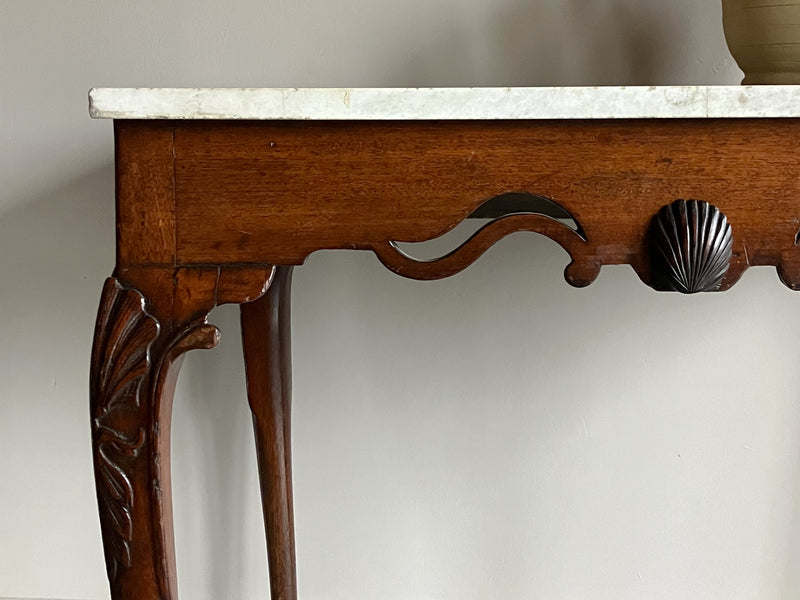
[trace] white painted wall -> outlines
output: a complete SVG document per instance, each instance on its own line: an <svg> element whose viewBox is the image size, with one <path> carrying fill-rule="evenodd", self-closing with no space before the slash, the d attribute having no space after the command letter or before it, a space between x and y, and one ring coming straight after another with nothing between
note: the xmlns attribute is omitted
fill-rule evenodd
<svg viewBox="0 0 800 600"><path fill-rule="evenodd" d="M754 269L729 293L688 298L657 294L642 286L629 268L608 268L588 290L571 289L560 276L567 257L553 242L520 233L506 240L457 278L435 283L408 282L387 272L367 253L320 253L296 274L294 314L296 503L300 592L303 600L670 599L797 599L800 579L795 562L800 549L800 346L800 300L780 285L772 269ZM112 123L88 120L84 93L92 86L405 86L735 83L741 78L723 43L718 2L711 0L407 0L322 0L210 2L5 0L0 3L0 319L0 596L108 599L93 490L87 410L87 368L95 310L103 279L113 268ZM236 309L227 306L211 315L224 333L219 349L189 357L175 401L174 458L179 581L183 599L238 600L264 598L267 578L250 422L246 407Z"/></svg>

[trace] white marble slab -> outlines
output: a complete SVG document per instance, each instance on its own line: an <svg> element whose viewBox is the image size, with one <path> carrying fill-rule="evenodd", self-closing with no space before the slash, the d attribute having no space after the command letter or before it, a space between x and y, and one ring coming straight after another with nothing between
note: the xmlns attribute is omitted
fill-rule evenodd
<svg viewBox="0 0 800 600"><path fill-rule="evenodd" d="M800 117L800 86L666 86L662 87L463 88L318 88L94 88L89 93L90 113L93 118L126 119L234 119L279 120L488 120L511 119L621 119L644 118L735 118Z"/></svg>

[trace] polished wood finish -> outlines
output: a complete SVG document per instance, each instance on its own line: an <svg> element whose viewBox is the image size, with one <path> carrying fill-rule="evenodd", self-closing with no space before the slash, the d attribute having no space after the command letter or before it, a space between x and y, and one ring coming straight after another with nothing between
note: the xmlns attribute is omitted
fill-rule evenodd
<svg viewBox="0 0 800 600"><path fill-rule="evenodd" d="M414 122L322 122L116 121L117 266L104 288L97 322L91 369L91 403L96 481L107 567L113 600L176 600L176 583L169 470L169 436L172 395L182 355L190 349L213 347L218 331L205 320L218 304L241 303L248 390L255 426L273 600L297 599L291 481L289 304L291 267L320 249L370 249L390 270L407 277L430 280L453 275L477 260L487 248L510 233L523 230L545 234L565 248L573 260L565 271L568 282L579 287L590 284L606 264L631 264L643 282L658 289L681 289L663 278L652 248L686 243L695 254L707 247L688 236L653 238L653 220L676 200L693 198L722 212L730 225L730 237L706 248L724 248L727 267L719 276L681 291L729 289L750 265L774 265L787 286L800 289L800 119ZM396 242L420 242L440 236L470 216L495 217L459 248L437 260L420 261L400 250Z"/></svg>
<svg viewBox="0 0 800 600"><path fill-rule="evenodd" d="M93 434L98 500L100 506L101 524L105 541L105 553L109 579L113 582L133 563L132 546L134 539L134 508L138 508L149 492L134 480L136 472L135 463L140 457L147 438L149 415L144 405L147 399L145 380L152 366L149 348L159 335L160 326L156 320L146 312L143 297L137 291L124 289L114 278L106 280L97 320L90 385Z"/></svg>
<svg viewBox="0 0 800 600"><path fill-rule="evenodd" d="M175 561L171 507L170 464L170 428L172 401L178 371L184 352L197 348L210 348L216 345L218 337L215 327L198 322L175 327L161 323L148 312L144 298L140 292L123 287L117 279L111 278L106 282L98 316L91 372L91 411L93 420L95 469L107 568L113 598L176 598Z"/></svg>
<svg viewBox="0 0 800 600"><path fill-rule="evenodd" d="M385 264L409 277L434 278L465 268L479 251L465 252L465 259L449 262L439 275L430 264L416 271L391 250L390 241L416 242L434 238L450 230L490 198L508 192L528 192L554 200L575 219L585 234L585 242L567 247L575 264L568 278L574 285L590 284L603 264L631 264L645 283L652 284L647 238L649 223L662 207L682 197L710 202L726 214L734 230L733 259L721 289L728 289L749 265L779 265L786 283L793 287L800 284L800 255L793 243L798 230L794 200L800 195L800 183L795 157L800 149L800 120L705 120L489 122L303 123L179 123L174 129L177 263L200 264L225 260L240 263L300 264L311 251L328 248L373 249ZM480 250L509 233L505 226L485 234Z"/></svg>
<svg viewBox="0 0 800 600"><path fill-rule="evenodd" d="M117 221L117 262L118 266L146 264L172 265L176 262L174 199L173 128L167 122L152 122L145 127L123 121L115 121Z"/></svg>
<svg viewBox="0 0 800 600"><path fill-rule="evenodd" d="M248 396L253 418L266 536L272 600L297 600L297 594L291 466L291 379L290 302L292 267L279 267L268 292L261 299L241 305L241 321Z"/></svg>
<svg viewBox="0 0 800 600"><path fill-rule="evenodd" d="M672 291L678 291L686 294L718 290L729 268L732 255L732 230L725 215L716 207L709 203L695 200L679 200L661 209L654 219L650 234L652 251L653 278L654 288Z"/></svg>
<svg viewBox="0 0 800 600"><path fill-rule="evenodd" d="M92 354L90 385L95 473L108 576L113 600L174 600L177 595L170 475L170 430L173 396L178 373L185 353L190 350L213 348L218 342L218 329L206 323L207 314L214 306L227 302L243 303L258 298L266 291L275 268L241 267L220 269L172 269L154 268L120 269L105 284L98 315Z"/></svg>

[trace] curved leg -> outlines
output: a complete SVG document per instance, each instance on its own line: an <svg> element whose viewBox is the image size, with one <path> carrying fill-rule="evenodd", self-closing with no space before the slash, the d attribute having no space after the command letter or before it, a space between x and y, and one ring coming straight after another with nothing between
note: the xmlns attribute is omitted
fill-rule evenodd
<svg viewBox="0 0 800 600"><path fill-rule="evenodd" d="M291 372L290 313L291 267L278 267L270 288L262 298L241 306L241 317L248 395L253 416L266 534L272 600L296 600L297 594L292 492L290 420Z"/></svg>
<svg viewBox="0 0 800 600"><path fill-rule="evenodd" d="M173 391L183 353L191 349L213 347L218 341L218 331L200 319L177 326L172 318L159 320L148 312L144 297L139 291L124 287L116 278L109 278L105 284L98 314L92 356L90 384L93 449L96 485L106 564L113 600L173 600L177 598L170 480L169 439Z"/></svg>

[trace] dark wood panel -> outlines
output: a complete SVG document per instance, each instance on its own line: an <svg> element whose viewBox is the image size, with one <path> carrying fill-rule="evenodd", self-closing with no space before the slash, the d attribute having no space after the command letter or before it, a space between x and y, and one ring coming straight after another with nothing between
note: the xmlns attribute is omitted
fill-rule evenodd
<svg viewBox="0 0 800 600"><path fill-rule="evenodd" d="M117 208L117 266L144 264L175 265L174 180L173 157L173 130L171 123L154 121L145 122L115 121Z"/></svg>
<svg viewBox="0 0 800 600"><path fill-rule="evenodd" d="M797 161L800 120L736 120L395 122L174 122L175 248L177 264L299 264L312 251L329 248L376 249L386 264L398 263L387 255L390 241L424 241L445 233L498 194L525 192L551 198L573 217L586 237L577 251L582 273L592 273L602 264L631 264L647 284L651 282L647 243L649 223L661 208L679 198L709 201L726 214L733 228L733 259L722 289L728 288L748 265L777 264L790 286L800 281L800 262L794 240L800 225L800 168ZM160 188L149 177L121 182L121 197L143 215L124 222L120 236L126 264L165 263L168 259L170 213L167 200L153 202L154 191L170 189L165 175L159 175ZM120 137L147 141L150 154L164 152L164 123L129 122ZM146 229L149 233L142 249L127 239ZM466 267L452 259L444 274ZM135 202L136 188L143 188L147 202ZM497 241L492 233L483 235L483 246ZM425 277L438 277L434 267L426 267ZM134 162L142 165L142 143ZM404 275L417 276L413 269L403 268ZM583 275L572 283L587 284Z"/></svg>
<svg viewBox="0 0 800 600"><path fill-rule="evenodd" d="M711 202L726 213L738 234L737 253L743 253L746 240L750 263L773 262L798 230L798 167L796 159L800 129L798 121L747 120L687 121L360 123L194 123L177 125L175 136L177 196L178 261L188 264L212 261L297 263L317 248L368 248L387 240L420 241L441 235L479 207L485 200L504 192L528 192L554 199L579 222L599 259L605 264L637 262L649 221L662 206L678 198L697 198Z"/></svg>

